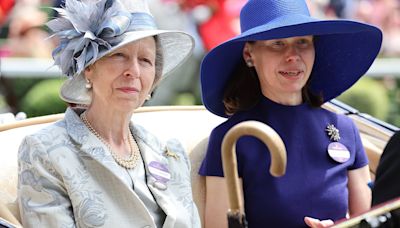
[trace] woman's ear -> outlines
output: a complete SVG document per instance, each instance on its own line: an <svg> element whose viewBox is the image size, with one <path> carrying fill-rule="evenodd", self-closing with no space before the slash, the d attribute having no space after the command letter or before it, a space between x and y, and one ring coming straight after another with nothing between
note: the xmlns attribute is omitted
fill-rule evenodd
<svg viewBox="0 0 400 228"><path fill-rule="evenodd" d="M246 42L244 47L243 50L243 57L245 61L249 59L250 57L251 59L251 47L249 43L247 42Z"/></svg>
<svg viewBox="0 0 400 228"><path fill-rule="evenodd" d="M89 66L87 67L86 67L83 73L83 76L85 80L85 85L86 89L90 90L92 88L91 75L93 71L91 67Z"/></svg>
<svg viewBox="0 0 400 228"><path fill-rule="evenodd" d="M93 71L93 67L94 66L91 65L87 66L84 70L84 75L86 79L90 79L91 75Z"/></svg>
<svg viewBox="0 0 400 228"><path fill-rule="evenodd" d="M252 67L254 66L251 54L252 47L248 42L244 44L246 45L244 46L242 55L245 62L248 67Z"/></svg>

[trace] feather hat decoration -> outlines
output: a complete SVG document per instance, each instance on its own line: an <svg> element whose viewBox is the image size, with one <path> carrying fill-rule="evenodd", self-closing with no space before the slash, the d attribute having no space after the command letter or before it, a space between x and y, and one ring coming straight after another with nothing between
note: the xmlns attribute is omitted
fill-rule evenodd
<svg viewBox="0 0 400 228"><path fill-rule="evenodd" d="M55 62L53 64L59 66L63 74L70 78L63 84L60 94L61 98L70 103L89 105L91 101L91 94L85 87L85 81L83 75L84 69L112 51L131 42L147 37L156 36L162 51L163 61L162 75L166 75L186 59L191 53L194 46L193 38L189 35L181 31L161 30L157 29L154 19L150 13L146 0L65 0L65 8L55 8L60 16L48 22L47 25L53 32L53 36L59 37L59 44L53 51L52 55Z"/></svg>

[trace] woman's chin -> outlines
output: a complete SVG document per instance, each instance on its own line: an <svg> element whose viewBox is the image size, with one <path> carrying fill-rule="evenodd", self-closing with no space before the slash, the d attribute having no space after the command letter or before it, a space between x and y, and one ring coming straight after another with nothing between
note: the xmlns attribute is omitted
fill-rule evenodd
<svg viewBox="0 0 400 228"><path fill-rule="evenodd" d="M144 102L144 99L118 99L117 101L113 102L112 106L116 109L123 111L130 112L142 106Z"/></svg>

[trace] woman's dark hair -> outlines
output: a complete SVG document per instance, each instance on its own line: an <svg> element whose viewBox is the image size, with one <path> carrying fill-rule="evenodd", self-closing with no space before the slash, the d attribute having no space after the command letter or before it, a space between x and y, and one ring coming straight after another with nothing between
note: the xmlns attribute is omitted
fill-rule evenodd
<svg viewBox="0 0 400 228"><path fill-rule="evenodd" d="M260 83L256 72L254 67L249 68L246 64L242 57L238 64L232 73L229 80L227 85L224 90L223 102L224 104L225 113L230 116L239 111L247 110L254 106L259 100L262 95L261 90Z"/></svg>
<svg viewBox="0 0 400 228"><path fill-rule="evenodd" d="M224 104L225 114L230 116L239 111L243 111L248 110L258 103L262 95L261 88L258 76L254 67L248 67L242 57L238 64L232 73L227 85L224 90L223 102ZM314 107L320 107L323 103L323 97L320 95L316 95L312 93L309 85L311 80L311 76L302 90L302 95L303 101Z"/></svg>

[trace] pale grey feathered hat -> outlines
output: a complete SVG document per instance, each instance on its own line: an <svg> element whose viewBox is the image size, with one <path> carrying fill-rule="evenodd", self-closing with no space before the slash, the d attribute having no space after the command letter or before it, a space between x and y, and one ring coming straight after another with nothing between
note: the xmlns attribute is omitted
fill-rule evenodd
<svg viewBox="0 0 400 228"><path fill-rule="evenodd" d="M60 93L60 97L65 101L70 103L87 105L91 103L91 94L85 87L85 79L83 75L84 69L95 62L102 57L120 47L129 43L146 37L157 36L157 40L161 46L163 66L161 76L166 75L183 62L192 52L194 45L194 40L190 35L182 31L162 30L157 29L156 23L149 10L146 0L65 0L65 7L61 8L55 8L60 16L48 22L47 26L54 32L53 36L57 36L60 41L59 45L55 48L52 54L54 60L54 64L59 66L63 74L69 77L62 85Z"/></svg>

